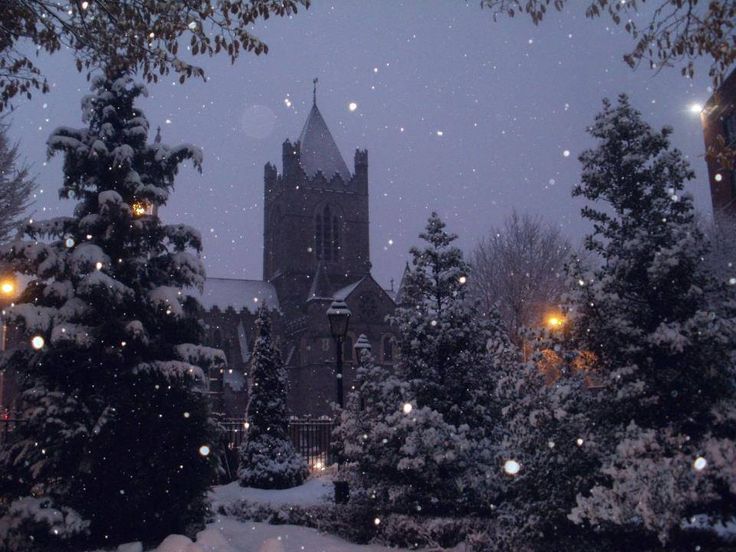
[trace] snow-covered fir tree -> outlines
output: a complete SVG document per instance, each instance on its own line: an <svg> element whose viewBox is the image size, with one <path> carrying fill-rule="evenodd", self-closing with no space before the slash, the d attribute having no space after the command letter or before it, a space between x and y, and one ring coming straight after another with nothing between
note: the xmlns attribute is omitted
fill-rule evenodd
<svg viewBox="0 0 736 552"><path fill-rule="evenodd" d="M271 322L269 312L263 306L258 309L256 324L256 336L249 377L249 398L246 413L248 427L245 438L240 448L240 463L238 475L241 485L267 489L282 489L300 485L308 475L308 466L306 461L295 449L288 435L287 392L287 373L278 350L272 342Z"/></svg>
<svg viewBox="0 0 736 552"><path fill-rule="evenodd" d="M736 486L733 353L736 348L733 304L708 301L709 291L720 284L705 271L705 240L696 223L691 197L683 191L685 182L695 176L681 153L670 146L671 129L653 130L624 96L615 105L607 100L589 132L599 143L579 157L583 165L581 183L572 193L604 206L586 206L582 215L593 222L594 232L587 238L586 247L601 257L601 267L590 272L578 271L570 306L572 338L578 348L594 353L603 389L597 417L600 422L596 439L610 455L603 458L605 481L580 497L571 519L620 534L631 532L670 543L682 537L682 520L697 513L717 517L733 514L736 507Z"/></svg>
<svg viewBox="0 0 736 552"><path fill-rule="evenodd" d="M482 318L466 296L466 284L469 271L460 251L453 243L457 236L445 232L445 224L433 213L421 238L427 243L425 247L412 249L412 266L404 278L405 302L392 318L401 352L393 373L367 359L358 372L355 392L349 399L338 433L344 441L346 460L356 463L361 486L367 490L380 512L420 515L452 515L489 509L492 499L486 492L487 481L495 477L496 466L492 457L490 442L494 416L491 373L501 364L515 358L516 354L497 318Z"/></svg>
<svg viewBox="0 0 736 552"><path fill-rule="evenodd" d="M25 421L0 452L2 496L8 500L1 503L0 541L9 550L47 548L55 551L76 540L97 544L155 538L184 531L203 520L206 491L213 478L215 436L210 418L203 370L223 368L222 352L199 346L202 329L193 314L198 303L183 290L203 284L204 272L198 253L202 246L199 232L185 225L163 225L156 212L167 201L180 163L188 159L199 169L201 153L190 145L175 147L147 143L149 123L134 102L146 89L126 75L94 78L91 94L82 101L85 128L57 128L48 140L49 154L64 154L64 177L60 197L77 201L73 216L30 222L0 252L12 269L31 278L16 305L6 309L7 320L22 330L30 345L3 359L3 368L14 368L21 377L21 417Z"/></svg>
<svg viewBox="0 0 736 552"><path fill-rule="evenodd" d="M494 448L498 465L502 467L495 491L495 509L489 525L489 538L498 549L519 551L574 550L574 543L582 544L582 532L566 517L574 505L577 494L592 487L599 479L600 453L595 437L595 413L596 391L590 389L591 381L586 354L567 350L564 332L528 329L526 338L533 342L534 352L530 362L504 365L497 373L494 400L501 405L501 414L495 426Z"/></svg>

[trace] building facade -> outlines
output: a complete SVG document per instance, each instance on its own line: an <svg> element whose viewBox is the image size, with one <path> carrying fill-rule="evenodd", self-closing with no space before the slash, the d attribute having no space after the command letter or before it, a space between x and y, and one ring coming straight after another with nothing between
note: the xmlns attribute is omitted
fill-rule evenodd
<svg viewBox="0 0 736 552"><path fill-rule="evenodd" d="M736 71L733 71L725 80L722 85L706 103L701 114L706 152L706 160L714 215L716 219L724 215L731 217L736 216L736 171L733 165L736 159L731 159L731 166L724 162L723 154L724 146L732 151L736 148Z"/></svg>
<svg viewBox="0 0 736 552"><path fill-rule="evenodd" d="M246 406L248 367L253 344L255 309L265 304L274 314L274 334L289 375L289 408L292 415L317 417L331 414L330 404L336 401L335 344L330 332L326 312L333 300L345 300L352 313L348 334L344 344L344 386L346 393L353 385L356 363L354 344L360 334L365 335L371 344L377 362L392 365L396 355L394 340L385 318L396 308L391 292L384 289L372 278L369 245L368 156L365 150L355 150L352 173L348 168L317 106L316 97L298 140L283 142L281 173L272 162L264 166L264 188L263 280L207 279L201 299L204 310L202 315L207 328L207 344L225 350L229 364L222 383L224 412L227 417L242 417Z"/></svg>

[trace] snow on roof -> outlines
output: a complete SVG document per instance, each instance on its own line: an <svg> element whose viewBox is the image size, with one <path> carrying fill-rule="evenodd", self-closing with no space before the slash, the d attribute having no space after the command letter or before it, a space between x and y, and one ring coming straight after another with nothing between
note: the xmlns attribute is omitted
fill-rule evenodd
<svg viewBox="0 0 736 552"><path fill-rule="evenodd" d="M271 283L259 280L248 280L221 278L206 278L204 286L204 290L201 295L197 294L202 306L207 310L217 307L223 311L230 307L239 312L244 308L254 313L259 306L265 304L268 308L277 310L280 308L276 291Z"/></svg>
<svg viewBox="0 0 736 552"><path fill-rule="evenodd" d="M310 112L299 138L300 146L300 164L308 177L313 178L319 170L329 181L335 173L339 174L346 183L350 180L351 176L347 166L315 102Z"/></svg>
<svg viewBox="0 0 736 552"><path fill-rule="evenodd" d="M364 279L364 277L357 281L335 292L332 298L337 301L343 301L352 294L352 293Z"/></svg>

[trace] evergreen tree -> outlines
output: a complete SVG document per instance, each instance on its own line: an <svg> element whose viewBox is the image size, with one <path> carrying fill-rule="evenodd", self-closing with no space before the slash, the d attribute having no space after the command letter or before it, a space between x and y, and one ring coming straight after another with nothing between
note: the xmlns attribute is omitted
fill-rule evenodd
<svg viewBox="0 0 736 552"><path fill-rule="evenodd" d="M288 434L287 395L287 374L278 351L272 342L270 317L265 307L260 307L257 314L256 326L257 337L255 342L249 379L249 399L246 412L248 427L245 439L240 448L240 464L238 475L241 485L272 489L282 489L300 485L308 475L308 466L305 460L294 448Z"/></svg>
<svg viewBox="0 0 736 552"><path fill-rule="evenodd" d="M348 398L348 406L342 415L338 434L344 441L345 458L357 465L359 484L374 499L374 506L379 512L419 515L454 515L487 509L492 499L486 492L488 481L496 470L490 444L494 415L491 374L499 365L515 358L515 352L497 318L482 318L465 296L468 268L459 249L452 245L457 236L446 233L444 223L433 213L421 238L427 242L426 248L412 248L413 265L404 278L405 302L392 319L400 346L400 358L392 373L365 357L365 363L358 372L355 392Z"/></svg>
<svg viewBox="0 0 736 552"><path fill-rule="evenodd" d="M599 144L582 154L582 181L573 194L606 205L602 210L587 205L582 215L593 222L594 229L585 246L600 256L603 264L591 273L578 272L571 302L572 338L578 348L596 354L603 392L599 413L598 439L612 455L603 458L605 479L589 496L581 497L572 518L578 522L586 520L601 528L648 533L667 543L678 536L684 517L697 513L724 514L734 511L736 484L734 436L734 377L732 355L736 345L733 304L712 305L707 296L718 283L704 269L706 241L696 224L691 197L683 191L685 182L695 176L680 152L669 145L670 128L654 131L630 105L625 95L620 97L616 106L607 101L589 131Z"/></svg>
<svg viewBox="0 0 736 552"><path fill-rule="evenodd" d="M10 323L20 326L32 345L2 361L21 375L23 423L1 452L3 497L0 539L9 550L44 548L59 550L76 539L96 544L156 538L184 531L203 519L207 487L212 480L215 461L210 451L215 439L209 413L203 369L223 367L223 353L198 346L202 328L193 315L198 304L182 290L204 284L204 269L197 253L202 248L199 232L185 225L163 225L156 213L167 200L180 163L188 159L200 168L200 151L188 145L176 147L147 143L149 123L134 103L146 89L126 75L93 79L92 93L82 101L86 129L57 128L48 140L49 154L64 153L64 180L59 196L77 201L73 216L28 223L0 252L11 268L32 278L16 305L5 310Z"/></svg>
<svg viewBox="0 0 736 552"><path fill-rule="evenodd" d="M505 365L497 374L494 400L501 405L501 415L495 427L494 448L500 475L496 482L494 515L490 524L491 540L499 549L520 551L565 550L583 549L592 542L566 517L574 506L577 493L589 490L600 477L597 471L600 466L600 447L596 439L596 393L589 389L590 378L583 361L587 355L565 350L566 341L559 331L529 330L535 347L531 362Z"/></svg>

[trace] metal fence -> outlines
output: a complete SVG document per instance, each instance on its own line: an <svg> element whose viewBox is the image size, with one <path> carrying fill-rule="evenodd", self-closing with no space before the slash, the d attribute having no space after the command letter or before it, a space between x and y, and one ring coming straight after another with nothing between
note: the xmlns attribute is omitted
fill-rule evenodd
<svg viewBox="0 0 736 552"><path fill-rule="evenodd" d="M308 462L311 470L320 470L336 461L331 447L332 431L336 423L331 419L301 419L293 418L289 420L288 431L289 436L295 448ZM242 419L226 419L219 422L224 431L224 440L228 450L235 451L241 444L248 430L248 423Z"/></svg>
<svg viewBox="0 0 736 552"><path fill-rule="evenodd" d="M288 434L295 448L307 461L312 471L319 471L335 462L334 453L331 446L332 432L335 426L334 420L326 418L318 419L307 418L305 419L291 418L288 425ZM228 464L227 471L231 473L230 464L237 465L237 450L244 438L248 430L248 423L242 419L223 419L219 423L223 430L223 443L226 449L224 461ZM4 443L11 438L15 430L24 420L0 418L0 444Z"/></svg>

